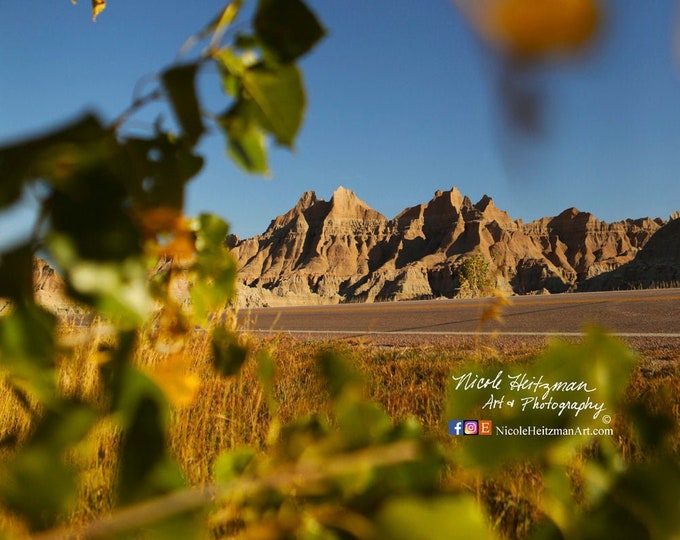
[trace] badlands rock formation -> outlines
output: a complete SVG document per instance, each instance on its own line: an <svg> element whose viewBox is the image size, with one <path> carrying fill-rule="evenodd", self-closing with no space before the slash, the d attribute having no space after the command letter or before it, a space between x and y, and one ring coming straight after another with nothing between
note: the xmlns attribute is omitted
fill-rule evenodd
<svg viewBox="0 0 680 540"><path fill-rule="evenodd" d="M475 204L456 189L436 192L431 202L406 209L391 220L372 209L352 192L340 187L328 202L320 199L312 192L305 193L291 210L275 219L262 235L244 241L232 236L226 240L240 265L239 305L250 306L394 300L459 296L465 293L461 288L461 269L465 260L474 254L480 254L489 262L495 287L512 294L639 288L661 285L680 286L680 213L674 213L668 222L648 218L608 223L597 220L593 215L571 208L552 218L545 218L525 224L497 208L491 198L485 196ZM56 312L75 306L66 298L63 280L47 262L36 258L33 267L33 288L37 301ZM180 296L188 296L188 284L184 284ZM0 314L8 303L0 299Z"/></svg>
<svg viewBox="0 0 680 540"><path fill-rule="evenodd" d="M661 227L645 245L635 259L609 272L604 273L588 280L580 286L580 290L609 290L639 288L647 288L655 286L680 286L680 215L673 215L671 221Z"/></svg>
<svg viewBox="0 0 680 540"><path fill-rule="evenodd" d="M33 259L32 276L32 290L36 301L40 304L56 314L62 309L66 309L74 303L67 299L64 282L60 275L44 260L37 257ZM0 298L0 314L6 313L11 304L7 298Z"/></svg>
<svg viewBox="0 0 680 540"><path fill-rule="evenodd" d="M478 252L490 262L497 287L511 293L562 292L576 289L596 277L630 263L665 223L661 220L641 219L607 223L598 220L591 214L571 208L552 218L545 218L525 224L497 208L491 198L485 196L475 204L456 189L436 192L431 202L406 209L394 218L389 219L372 209L352 192L340 186L329 201L320 200L313 192L306 192L291 210L275 219L262 235L241 241L232 237L229 242L240 266L240 304L245 306L393 300L457 296L461 287L460 269L466 258Z"/></svg>

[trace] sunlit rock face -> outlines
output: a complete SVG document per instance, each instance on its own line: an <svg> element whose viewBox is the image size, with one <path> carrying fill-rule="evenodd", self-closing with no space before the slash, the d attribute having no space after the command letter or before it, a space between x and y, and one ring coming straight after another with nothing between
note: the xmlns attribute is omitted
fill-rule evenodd
<svg viewBox="0 0 680 540"><path fill-rule="evenodd" d="M595 278L633 261L657 231L667 224L663 220L641 219L607 223L571 207L555 217L548 217L528 223L513 219L487 196L475 203L454 188L448 191L437 191L430 202L407 208L391 220L372 209L347 188L339 187L328 202L318 198L314 192L306 192L290 211L274 219L262 235L243 240L231 238L229 242L240 266L239 298L242 305L271 305L396 300L457 296L460 292L460 268L467 257L479 252L489 262L496 286L509 293L560 292L573 290Z"/></svg>
<svg viewBox="0 0 680 540"><path fill-rule="evenodd" d="M579 284L579 290L612 290L638 288L663 287L680 287L680 215L676 213L671 216L671 220L665 224L647 241L634 259L607 272L602 273Z"/></svg>

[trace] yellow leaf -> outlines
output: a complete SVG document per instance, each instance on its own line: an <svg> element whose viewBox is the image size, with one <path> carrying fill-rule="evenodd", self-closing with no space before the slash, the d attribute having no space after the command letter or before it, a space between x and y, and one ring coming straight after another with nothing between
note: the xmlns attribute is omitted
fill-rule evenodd
<svg viewBox="0 0 680 540"><path fill-rule="evenodd" d="M160 313L157 324L157 335L155 341L155 349L159 352L163 354L177 353L184 348L189 331L189 327L178 306L171 302L167 302Z"/></svg>
<svg viewBox="0 0 680 540"><path fill-rule="evenodd" d="M503 307L512 305L510 298L502 291L498 289L494 288L492 292L493 295L496 299L496 304Z"/></svg>
<svg viewBox="0 0 680 540"><path fill-rule="evenodd" d="M601 14L598 0L487 0L477 12L477 21L481 35L494 45L514 57L524 59L534 59L556 54L571 53L581 48L593 37L600 25Z"/></svg>
<svg viewBox="0 0 680 540"><path fill-rule="evenodd" d="M498 305L494 303L486 308L482 313L480 320L482 324L493 320L494 321L501 322L501 313L500 309Z"/></svg>
<svg viewBox="0 0 680 540"><path fill-rule="evenodd" d="M480 323L483 324L490 321L502 322L502 308L511 305L511 303L507 296L503 292L498 289L493 289L492 293L493 295L493 299L491 304L485 308L480 317Z"/></svg>
<svg viewBox="0 0 680 540"><path fill-rule="evenodd" d="M161 247L160 251L162 255L177 261L186 261L192 258L196 250L194 232L187 230L183 231L178 231L169 243Z"/></svg>
<svg viewBox="0 0 680 540"><path fill-rule="evenodd" d="M137 219L139 223L142 233L145 238L152 238L162 232L172 232L178 230L182 225L183 218L181 212L175 208L161 206L163 207L148 208L136 213Z"/></svg>
<svg viewBox="0 0 680 540"><path fill-rule="evenodd" d="M194 232L190 229L189 222L178 209L167 207L158 207L141 210L135 213L136 218L142 235L145 239L151 239L155 241L159 235L165 236L157 246L157 254L174 260L185 261L192 258L196 250Z"/></svg>
<svg viewBox="0 0 680 540"><path fill-rule="evenodd" d="M180 353L177 353L170 356L165 360L158 364L153 366L147 367L145 371L163 391L169 402L175 407L179 408L191 406L199 390L200 384L200 378L195 374L190 372L190 367L191 359Z"/></svg>
<svg viewBox="0 0 680 540"><path fill-rule="evenodd" d="M97 16L106 8L106 0L92 0L92 9L93 21L96 21Z"/></svg>

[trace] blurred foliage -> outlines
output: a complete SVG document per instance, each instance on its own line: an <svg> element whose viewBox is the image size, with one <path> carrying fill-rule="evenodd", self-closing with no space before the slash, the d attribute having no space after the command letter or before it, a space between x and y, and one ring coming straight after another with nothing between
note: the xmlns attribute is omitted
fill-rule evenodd
<svg viewBox="0 0 680 540"><path fill-rule="evenodd" d="M453 0L468 17L482 39L502 54L516 61L533 62L561 56L567 56L580 52L594 39L601 24L602 10L599 0Z"/></svg>
<svg viewBox="0 0 680 540"><path fill-rule="evenodd" d="M121 430L116 504L125 506L185 488L182 472L168 451L167 424L170 406L185 407L197 397L198 379L188 371L187 337L200 326L212 335L215 367L227 377L236 373L248 350L240 344L227 313L235 295L236 264L224 244L229 228L218 216L183 216L185 186L203 167L203 158L195 151L206 130L216 128L224 134L226 145L238 165L251 172L266 172L266 139L291 147L301 124L305 107L303 80L295 62L321 39L325 32L312 12L300 0L261 1L257 4L249 33L238 33L230 27L240 13L242 1L229 2L195 39L194 47L204 47L194 59L162 69L157 87L138 99L110 126L90 112L51 132L0 148L0 210L13 206L27 188L37 192L41 206L32 237L0 258L0 293L14 304L10 314L0 319L3 378L34 420L30 436L19 444L19 434L6 437L12 455L2 463L1 502L24 517L30 530L48 529L63 519L75 499L77 477L66 456L69 449L81 442L98 416L113 419ZM64 278L68 296L88 313L78 324L87 324L100 316L115 330L99 367L104 384L96 406L71 401L58 390L55 367L57 319L35 303L32 276L35 253L44 253ZM127 122L149 103L164 100L173 116L170 128L160 119L145 135L126 135ZM224 111L205 111L196 88L200 73L216 67L222 77ZM141 338L151 341L158 355L156 362L141 369L131 359ZM92 0L93 19L105 9L106 1Z"/></svg>
<svg viewBox="0 0 680 540"><path fill-rule="evenodd" d="M496 89L503 119L510 131L508 145L519 135L542 136L546 134L546 118L545 110L548 99L548 93L541 82L542 75L568 61L585 56L601 34L607 14L607 3L603 0L451 0L480 40L493 54L496 66Z"/></svg>
<svg viewBox="0 0 680 540"><path fill-rule="evenodd" d="M0 292L13 302L11 312L0 319L2 375L14 399L32 421L28 433L9 433L2 442L0 502L43 538L60 538L77 493L78 479L71 453L103 419L117 426L117 479L111 515L82 526L75 536L97 538L132 532L137 537L202 538L208 525L202 510L212 508L211 525L243 538L370 539L496 538L472 486L479 485L506 464L531 458L543 477L544 493L536 499L547 519L535 538L669 538L680 535L680 470L674 448L666 443L669 424L661 414L621 401L634 361L625 346L595 330L580 344L551 346L528 377L586 381L595 388L587 397L606 404L609 415L629 407L630 426L649 458L628 463L608 438L581 433L558 437L461 438L448 453L410 417L394 422L380 405L365 398L362 378L344 357L328 349L316 361L328 395L329 412L310 413L286 422L279 418L274 386L276 367L268 350L257 351L258 375L269 414L268 436L263 449L233 448L215 459L213 484L190 487L168 447L168 419L172 407L187 407L199 394L197 379L190 371L187 341L194 331L209 334L214 368L223 378L236 376L252 350L234 330L229 310L235 294L236 265L224 244L229 228L219 217L204 215L191 219L183 215L185 186L204 166L196 148L206 131L215 128L224 134L227 151L237 165L252 173L267 173L267 139L291 148L305 113L305 92L297 63L326 33L312 12L299 0L259 0L248 34L233 31L243 2L230 2L193 40L206 45L195 60L167 67L159 74L158 87L139 99L110 126L91 113L48 133L0 148L0 210L9 209L29 187L42 195L35 235L0 258ZM35 303L32 280L33 256L43 250L63 275L70 298L111 325L115 332L97 364L102 393L92 402L63 395L56 377L56 318ZM584 0L538 2L494 1L480 31L514 56L531 58L581 45L596 29L599 15L595 5ZM501 409L493 419L511 426L522 422L564 428L595 427L596 416L559 415L540 409L519 416L516 409ZM125 122L146 104L164 99L173 115L175 128L167 130L159 120L146 135L125 136ZM212 65L220 72L225 101L223 111L206 112L196 90L197 77ZM449 391L447 418L485 418L478 393ZM156 356L142 369L132 359L140 339L150 342ZM476 288L486 287L485 270L474 257L464 275ZM453 467L461 467L457 486L443 486L441 477ZM492 377L502 366L471 365L476 376ZM568 470L578 470L583 502L576 499ZM94 18L105 8L105 1L92 0ZM587 445L596 445L591 457L576 459Z"/></svg>

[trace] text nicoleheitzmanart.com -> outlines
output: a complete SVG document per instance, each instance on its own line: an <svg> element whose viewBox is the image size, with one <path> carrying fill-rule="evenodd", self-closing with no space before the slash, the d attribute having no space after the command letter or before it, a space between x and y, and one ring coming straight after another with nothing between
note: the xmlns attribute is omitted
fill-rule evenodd
<svg viewBox="0 0 680 540"><path fill-rule="evenodd" d="M565 411L571 411L576 418L582 411L593 411L593 419L597 419L605 409L604 403L592 401L588 395L586 399L576 400L566 399L562 400L550 394L555 393L579 393L584 392L588 394L596 391L596 387L591 387L584 381L546 381L543 376L530 376L525 373L520 373L515 375L505 374L503 370L499 370L493 378L480 376L470 372L457 376L451 376L456 383L455 390L490 390L516 392L524 392L523 396L516 399L506 399L505 394L495 397L492 393L484 404L482 409L494 409L519 405L522 411L539 410L547 410L556 411L560 417Z"/></svg>

